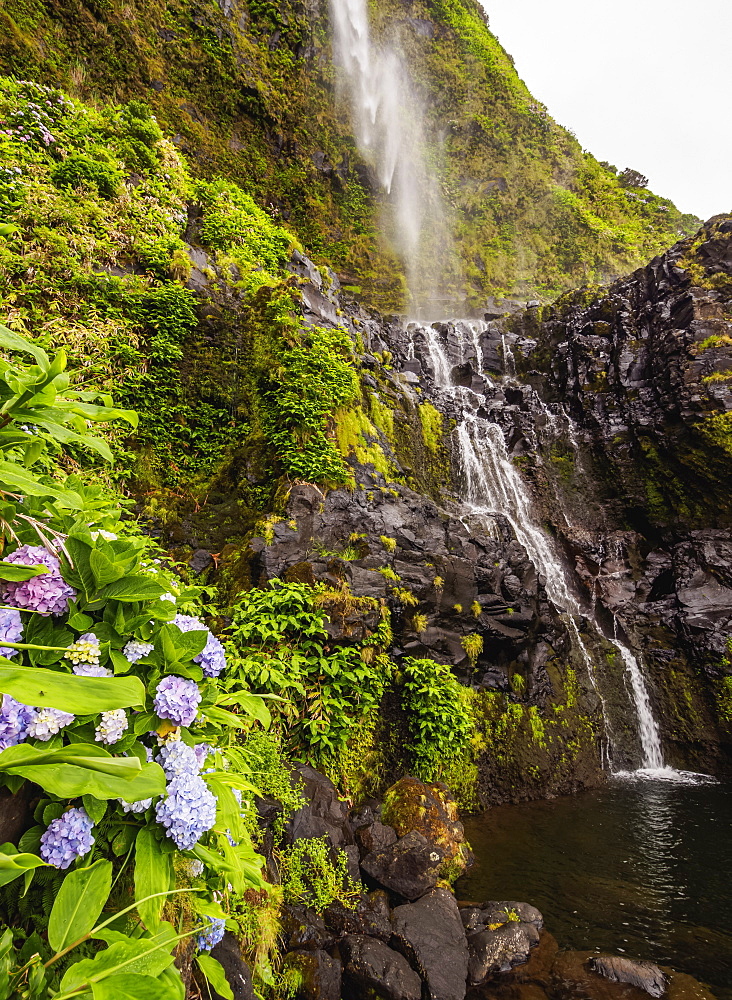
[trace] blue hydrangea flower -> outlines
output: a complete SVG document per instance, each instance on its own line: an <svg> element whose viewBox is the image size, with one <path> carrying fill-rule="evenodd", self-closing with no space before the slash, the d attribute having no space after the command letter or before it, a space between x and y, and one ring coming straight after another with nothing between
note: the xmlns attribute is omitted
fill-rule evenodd
<svg viewBox="0 0 732 1000"><path fill-rule="evenodd" d="M23 632L23 626L19 611L14 608L0 608L0 640L3 640L14 643L18 643L22 640ZM17 654L19 651L8 647L0 647L0 656L9 658Z"/></svg>
<svg viewBox="0 0 732 1000"><path fill-rule="evenodd" d="M52 821L47 829L41 837L40 856L49 864L61 869L66 869L79 857L83 857L90 851L95 839L91 833L93 824L85 809L80 807L67 810L61 817Z"/></svg>
<svg viewBox="0 0 732 1000"><path fill-rule="evenodd" d="M223 938L225 931L225 919L208 917L201 934L197 935L196 942L197 946L200 951L209 951L217 945Z"/></svg>
<svg viewBox="0 0 732 1000"><path fill-rule="evenodd" d="M0 710L0 750L4 750L25 740L30 722L34 714L34 709L17 701L5 693L2 697L2 706Z"/></svg>
<svg viewBox="0 0 732 1000"><path fill-rule="evenodd" d="M23 545L4 559L9 562L25 565L43 564L48 568L48 572L22 582L4 582L2 589L2 599L12 606L35 611L43 615L63 615L68 609L69 600L76 596L76 591L65 583L61 575L59 559L42 546Z"/></svg>
<svg viewBox="0 0 732 1000"><path fill-rule="evenodd" d="M171 780L182 774L198 775L200 768L195 750L181 741L173 741L162 747L158 754L157 761L163 769L167 778Z"/></svg>
<svg viewBox="0 0 732 1000"><path fill-rule="evenodd" d="M168 675L161 680L157 687L154 702L154 709L159 718L168 719L180 726L189 726L196 717L201 695L197 685L194 681L174 675Z"/></svg>
<svg viewBox="0 0 732 1000"><path fill-rule="evenodd" d="M27 727L27 735L45 742L49 740L63 728L71 724L75 719L75 715L53 708L48 707L34 709Z"/></svg>
<svg viewBox="0 0 732 1000"><path fill-rule="evenodd" d="M95 741L103 743L107 745L111 745L118 742L128 728L129 724L126 713L123 709L118 709L102 713L100 721L95 730Z"/></svg>
<svg viewBox="0 0 732 1000"><path fill-rule="evenodd" d="M98 677L107 677L112 676L112 671L98 664L90 663L78 663L73 666L73 673L79 676Z"/></svg>
<svg viewBox="0 0 732 1000"><path fill-rule="evenodd" d="M220 642L206 627L198 618L181 614L177 614L171 623L177 625L180 630L185 632L196 630L207 631L207 643L202 652L194 657L194 662L199 663L202 667L204 675L208 677L218 677L226 665L224 648Z"/></svg>
<svg viewBox="0 0 732 1000"><path fill-rule="evenodd" d="M158 822L165 827L167 836L173 841L180 850L187 850L194 846L203 834L214 826L216 815L216 799L200 776L183 773L168 783L166 796L156 805L156 817Z"/></svg>
<svg viewBox="0 0 732 1000"><path fill-rule="evenodd" d="M133 813L138 814L146 811L152 804L153 798L149 798L132 803L126 801L122 799L117 800L122 807L125 813Z"/></svg>
<svg viewBox="0 0 732 1000"><path fill-rule="evenodd" d="M149 655L154 650L154 644L146 642L136 639L130 639L123 649L123 655L127 658L129 662L133 664L142 658Z"/></svg>

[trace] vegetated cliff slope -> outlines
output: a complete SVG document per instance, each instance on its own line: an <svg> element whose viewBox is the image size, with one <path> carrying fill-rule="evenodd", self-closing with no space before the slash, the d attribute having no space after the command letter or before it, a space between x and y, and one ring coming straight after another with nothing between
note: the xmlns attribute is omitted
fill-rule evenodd
<svg viewBox="0 0 732 1000"><path fill-rule="evenodd" d="M461 501L465 489L452 428L462 415L453 397L438 386L425 337L438 336L452 366L452 379L481 397L479 420L503 426L512 453L534 485L539 514L566 543L588 581L629 588L630 600L605 599L631 636L652 637L654 691L676 762L719 768L729 710L725 615L705 610L708 592L725 602L724 536L708 534L726 498L714 479L725 474L728 233L721 221L621 283L476 327L475 336L453 323L410 334L342 294L335 274L308 261L291 238L238 187L225 179L196 180L142 102L93 109L42 86L5 80L0 87L5 170L0 191L7 220L0 242L0 308L8 325L69 348L74 381L106 387L141 413L137 434L116 441L121 476L168 547L204 579L216 580L225 603L278 575L323 604L317 586L329 588L334 648L364 648L359 685L373 684L386 700L382 718L375 710L338 766L347 773L355 758L369 761L369 781L416 765L403 748L421 744L404 736L418 692L442 691L427 727L432 747L448 746L452 726L475 725L477 741L461 747L456 773L468 775L463 800L475 802L477 753L483 800L565 790L597 780L603 712L581 656L507 520L470 518ZM622 721L628 762L637 760L635 731L616 651L589 627L584 636ZM581 461L567 438L565 404L576 417ZM439 665L451 665L476 687L457 689ZM502 338L516 356L522 379L498 380L511 363ZM644 612L638 614L635 586L651 579ZM613 559L630 564L596 571L613 544ZM433 753L421 773L438 778L441 765ZM623 476L634 499L624 505L615 484ZM699 617L675 605L699 606Z"/></svg>
<svg viewBox="0 0 732 1000"><path fill-rule="evenodd" d="M0 69L15 76L61 86L77 97L94 101L146 99L189 159L194 173L207 178L217 172L239 183L298 237L312 256L330 263L375 306L394 312L405 305L400 266L378 236L380 192L372 172L357 151L346 109L337 107L330 49L327 0L183 0L122 3L118 0L6 0L0 12ZM604 280L628 271L690 231L696 220L680 214L670 202L632 184L639 178L619 179L614 168L600 164L532 98L489 28L478 0L379 0L371 5L375 29L403 51L425 107L433 159L441 164L441 187L455 224L461 269L442 276L447 293L478 306L488 292L547 296L590 280Z"/></svg>

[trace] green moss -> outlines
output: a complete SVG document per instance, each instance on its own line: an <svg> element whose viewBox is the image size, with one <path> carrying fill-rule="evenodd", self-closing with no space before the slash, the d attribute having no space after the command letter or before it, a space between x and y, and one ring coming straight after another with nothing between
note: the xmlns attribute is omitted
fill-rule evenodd
<svg viewBox="0 0 732 1000"><path fill-rule="evenodd" d="M422 437L425 445L434 455L439 450L442 441L444 417L431 403L427 402L419 405L419 413L422 431Z"/></svg>

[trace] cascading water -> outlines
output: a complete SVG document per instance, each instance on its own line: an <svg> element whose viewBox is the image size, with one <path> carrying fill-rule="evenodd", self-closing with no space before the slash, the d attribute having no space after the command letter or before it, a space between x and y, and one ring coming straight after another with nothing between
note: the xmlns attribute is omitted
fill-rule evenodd
<svg viewBox="0 0 732 1000"><path fill-rule="evenodd" d="M416 314L435 308L425 289L439 287L438 274L430 274L430 262L444 271L450 243L438 187L425 154L423 113L397 47L385 44L375 45L371 39L367 0L330 0L334 55L342 94L348 98L359 149L371 164L390 205L392 240L403 260ZM592 660L575 619L583 614L593 619L592 611L582 609L554 547L534 518L529 491L510 460L501 428L477 413L484 399L468 388L451 386L451 363L433 326L421 327L431 359L437 385L452 395L462 418L456 430L466 484L468 513L482 516L503 513L545 583L546 593L558 609L565 613L574 644L586 663L588 674L599 695ZM595 619L594 626L620 652L628 680L627 687L637 714L642 773L680 778L682 774L664 766L661 742L641 664L616 635L608 636ZM469 322L454 324L463 348L468 340L480 374L491 389L493 384L484 376L479 327ZM507 381L515 374L515 358L505 334L501 343ZM554 437L561 433L558 415L542 404L546 426ZM572 447L580 453L571 417L562 409ZM612 733L606 712L606 726L612 741Z"/></svg>
<svg viewBox="0 0 732 1000"><path fill-rule="evenodd" d="M432 310L435 290L443 286L437 270L444 272L452 258L450 229L446 222L446 212L434 174L428 167L422 108L405 66L405 61L395 44L374 43L371 37L367 0L330 0L334 58L339 74L339 89L350 105L353 127L360 152L372 166L386 198L389 211L384 227L404 265L413 308L418 315Z"/></svg>
<svg viewBox="0 0 732 1000"><path fill-rule="evenodd" d="M630 648L619 639L616 621L614 634L608 636L589 608L582 608L570 585L567 573L550 539L536 521L528 488L509 456L501 427L477 413L484 398L468 388L453 385L451 378L452 366L435 326L420 327L429 355L436 384L452 397L462 418L455 431L466 491L465 501L472 513L486 515L500 513L508 520L516 536L543 580L548 597L557 608L564 613L577 650L584 659L590 679L599 695L592 660L575 619L583 615L591 619L597 632L614 645L622 658L628 682L627 687L637 718L637 731L641 753L640 766L633 775L691 782L701 777L667 767L664 762L659 728L654 716L642 666ZM477 359L478 336L475 328L470 339ZM461 346L466 342L461 323L456 325ZM606 728L612 742L611 723L605 711ZM510 357L504 341L504 360ZM619 776L630 773L618 771Z"/></svg>

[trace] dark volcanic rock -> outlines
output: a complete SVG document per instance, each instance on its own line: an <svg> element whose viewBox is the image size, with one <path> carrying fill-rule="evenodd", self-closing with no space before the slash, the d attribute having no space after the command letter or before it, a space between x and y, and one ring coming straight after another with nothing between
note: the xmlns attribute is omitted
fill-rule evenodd
<svg viewBox="0 0 732 1000"><path fill-rule="evenodd" d="M232 932L226 931L222 940L211 952L212 957L222 965L226 978L232 990L235 1000L257 1000L253 989L250 969L243 960L238 942ZM212 1000L223 1000L218 993L209 986Z"/></svg>
<svg viewBox="0 0 732 1000"><path fill-rule="evenodd" d="M541 930L543 926L543 917L540 911L529 904L512 901L488 901L478 907L470 906L461 906L460 913L462 921L467 933L471 934L483 929L489 925L507 924L513 921L533 924L537 930Z"/></svg>
<svg viewBox="0 0 732 1000"><path fill-rule="evenodd" d="M354 844L353 834L348 816L348 807L340 798L337 790L330 780L306 764L297 764L294 770L296 778L303 779L303 795L307 803L294 814L285 827L285 840L290 844L301 838L315 838L327 835L333 846L338 847Z"/></svg>
<svg viewBox="0 0 732 1000"><path fill-rule="evenodd" d="M454 896L447 889L437 888L416 903L399 906L393 911L392 924L394 931L394 943L420 972L426 984L428 1000L465 1000L468 969L468 947L465 933Z"/></svg>
<svg viewBox="0 0 732 1000"><path fill-rule="evenodd" d="M341 1000L341 963L323 951L303 951L299 952L290 952L285 959L285 968L294 970L299 974L300 980L296 995L298 1000Z"/></svg>
<svg viewBox="0 0 732 1000"><path fill-rule="evenodd" d="M625 983L642 989L652 997L659 998L664 997L669 979L658 966L646 961L639 961L617 956L601 956L588 959L588 965L591 970L612 982Z"/></svg>
<svg viewBox="0 0 732 1000"><path fill-rule="evenodd" d="M414 830L422 834L428 841L442 851L446 862L451 862L456 876L472 862L473 856L465 839L464 828L459 819L458 807L454 797L446 785L439 783L424 783L413 777L405 777L386 791L381 814L385 822L391 824L400 837Z"/></svg>
<svg viewBox="0 0 732 1000"><path fill-rule="evenodd" d="M371 825L359 827L355 832L355 838L362 858L373 852L378 852L394 844L398 838L394 828L384 824L376 819Z"/></svg>
<svg viewBox="0 0 732 1000"><path fill-rule="evenodd" d="M378 890L360 898L354 909L335 902L325 909L323 917L326 928L339 937L350 935L363 935L389 942L392 931L390 917L391 916L388 897L385 892Z"/></svg>
<svg viewBox="0 0 732 1000"><path fill-rule="evenodd" d="M527 962L531 948L538 944L540 937L539 932L533 924L516 922L508 922L493 930L489 927L468 936L469 956L469 980L472 985L479 985L496 973L509 971L512 967Z"/></svg>
<svg viewBox="0 0 732 1000"><path fill-rule="evenodd" d="M338 935L327 928L324 919L312 909L300 904L287 904L283 907L281 917L283 938L288 951L305 950L315 951L330 948L336 942Z"/></svg>
<svg viewBox="0 0 732 1000"><path fill-rule="evenodd" d="M422 981L403 956L380 941L362 935L352 935L344 939L339 946L343 967L343 1000L422 1000Z"/></svg>
<svg viewBox="0 0 732 1000"><path fill-rule="evenodd" d="M411 832L391 845L364 858L361 864L362 870L379 885L408 900L414 900L422 896L435 886L438 879L440 866L444 858L444 853L419 833Z"/></svg>

